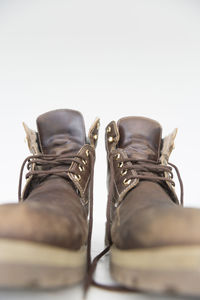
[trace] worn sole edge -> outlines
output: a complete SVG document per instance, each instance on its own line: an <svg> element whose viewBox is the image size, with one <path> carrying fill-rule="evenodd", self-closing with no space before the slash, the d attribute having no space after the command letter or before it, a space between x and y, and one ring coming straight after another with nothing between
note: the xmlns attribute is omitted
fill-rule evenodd
<svg viewBox="0 0 200 300"><path fill-rule="evenodd" d="M0 287L11 288L25 288L29 287L38 288L54 288L66 286L80 282L84 278L86 270L86 246L78 250L70 250L48 245L26 241L4 239L0 239Z"/></svg>
<svg viewBox="0 0 200 300"><path fill-rule="evenodd" d="M197 265L200 269L200 246L174 246L170 247L163 247L146 249L138 250L121 250L114 247L111 248L111 262L117 265L122 266L128 268L133 268L147 270L164 270L162 269L168 270L187 269L193 270L197 269Z"/></svg>
<svg viewBox="0 0 200 300"><path fill-rule="evenodd" d="M126 287L134 289L142 289L143 291L160 293L164 292L185 295L200 295L200 246L172 246L170 247L165 247L130 250L122 250L115 247L111 247L111 254L110 258L111 274L115 280Z"/></svg>

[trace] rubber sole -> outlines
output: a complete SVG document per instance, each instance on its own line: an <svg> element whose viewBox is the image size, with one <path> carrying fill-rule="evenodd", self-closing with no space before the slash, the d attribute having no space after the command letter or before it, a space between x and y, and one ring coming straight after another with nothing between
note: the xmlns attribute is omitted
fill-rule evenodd
<svg viewBox="0 0 200 300"><path fill-rule="evenodd" d="M165 293L196 296L200 294L200 246L178 246L176 247L169 247L155 248L140 250L121 250L114 247L111 248L111 255L110 259L111 273L112 277L119 283L124 286L133 289L140 289L147 292L160 293Z"/></svg>
<svg viewBox="0 0 200 300"><path fill-rule="evenodd" d="M14 240L0 239L0 288L31 288L50 289L62 287L74 284L83 280L86 270L86 247L83 248L77 251L73 251L47 245L24 241Z"/></svg>

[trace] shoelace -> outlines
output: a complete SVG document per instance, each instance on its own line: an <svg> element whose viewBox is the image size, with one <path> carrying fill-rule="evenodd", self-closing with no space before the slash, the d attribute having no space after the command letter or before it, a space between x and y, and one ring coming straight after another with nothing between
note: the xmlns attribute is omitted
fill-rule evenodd
<svg viewBox="0 0 200 300"><path fill-rule="evenodd" d="M91 240L93 224L93 186L94 164L94 158L91 154L91 169L90 197L89 214L88 235L87 258L87 273L84 287L85 295L90 285L92 285L104 289L112 291L131 292L140 292L140 290L134 289L130 289L120 286L110 286L98 283L93 279L93 275L96 269L98 262L105 254L109 252L112 243L110 231L111 231L110 214L110 210L112 201L114 176L113 157L109 158L111 168L110 169L110 185L107 208L107 232L109 245L92 260L91 259ZM65 165L69 167L72 162L78 162L83 168L82 161L85 159L79 155L72 156L60 155L31 155L26 158L23 163L20 172L18 195L20 201L21 199L21 192L23 173L25 165L27 164L28 173L26 175L26 179L32 176L40 177L43 179L50 175L55 175L63 177L69 177L68 173L69 173L68 169L58 168L57 167ZM158 175L164 172L168 172L171 174L171 178L166 178L159 176L149 176L142 174L132 175L126 178L128 180L137 178L155 181L170 181L174 185L172 172L172 168L167 166L161 166L160 162L156 162L148 160L137 160L129 158L118 161L123 163L130 162L135 164L129 168L127 165L126 169L130 169L137 170L138 173L143 172L156 172ZM179 180L181 191L181 204L183 204L183 185L179 171L175 164L167 163L175 169ZM45 169L30 170L33 163L39 167L43 167ZM70 173L76 175L75 172L70 171ZM122 173L125 169L121 169Z"/></svg>
<svg viewBox="0 0 200 300"><path fill-rule="evenodd" d="M173 164L168 162L168 166L161 165L161 161L143 160L141 159L137 160L134 158L128 158L117 161L123 165L123 167L121 170L122 174L127 170L132 170L136 171L136 175L130 175L126 177L126 183L130 180L138 179L145 180L149 180L155 182L169 181L174 187L175 185L173 180L172 166L175 170L179 181L180 187L180 204L183 205L183 197L184 193L183 188L183 183L178 168ZM114 190L114 168L113 161L114 157L112 154L109 158L110 168L110 182L108 199L107 206L107 212L106 216L107 220L107 226L106 230L107 234L108 246L95 257L90 265L86 279L84 287L85 296L90 286L90 285L107 290L111 291L128 292L141 292L141 290L135 289L130 289L119 285L117 286L111 286L99 283L94 280L94 273L96 269L98 262L105 254L109 252L111 245L112 247L111 229L111 225L110 214L111 210L112 198ZM164 177L164 172L167 172L169 174L169 178ZM130 166L125 166L127 162L131 162L133 164Z"/></svg>
<svg viewBox="0 0 200 300"><path fill-rule="evenodd" d="M80 167L84 168L84 162L85 158L80 155L71 156L63 155L45 155L42 154L38 155L32 155L27 157L24 161L21 168L20 173L19 179L18 196L20 202L22 195L21 191L22 187L22 181L24 168L27 163L28 172L26 175L26 180L32 176L38 177L43 180L50 175L56 175L62 177L69 178L69 167L72 162L78 163ZM94 163L94 159L93 155L90 155L90 176L91 180L90 185L90 190L89 213L88 233L87 256L87 271L89 270L91 263L91 239L93 223L93 185ZM75 172L70 170L70 173L77 177ZM32 169L33 165L37 166L37 169ZM66 170L62 167L66 165ZM38 167L42 167L44 169L39 169Z"/></svg>

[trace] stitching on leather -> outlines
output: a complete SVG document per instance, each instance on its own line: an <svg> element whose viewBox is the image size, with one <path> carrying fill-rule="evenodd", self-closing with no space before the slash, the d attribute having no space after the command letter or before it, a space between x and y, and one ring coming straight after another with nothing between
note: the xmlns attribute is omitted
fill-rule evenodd
<svg viewBox="0 0 200 300"><path fill-rule="evenodd" d="M72 181L78 189L81 195L81 198L85 199L85 192L88 182L89 178L90 180L90 175L88 178L86 182L83 187L78 181L76 181L70 173L70 169L71 170L77 166L78 164L79 163L72 162L71 166L70 167L68 172L69 174L69 176ZM91 155L94 155L95 157L94 149L91 145L87 144L83 145L81 149L78 152L78 154L80 154L87 150L91 151Z"/></svg>
<svg viewBox="0 0 200 300"><path fill-rule="evenodd" d="M90 180L91 176L89 175L87 180L85 184L85 187L83 191L84 191L84 195L86 190L86 189Z"/></svg>
<svg viewBox="0 0 200 300"><path fill-rule="evenodd" d="M127 185L129 186L124 189L123 188L120 194L119 192L119 202L118 200L119 204L123 199L127 192L137 185L139 181L139 179L135 180L131 183L133 184ZM118 151L122 156L126 158L127 157L128 157L125 152L121 149L118 150ZM134 175L136 175L136 172L133 170L131 170L131 173Z"/></svg>
<svg viewBox="0 0 200 300"><path fill-rule="evenodd" d="M117 184L114 178L114 184L119 198L120 194L118 190L117 185Z"/></svg>

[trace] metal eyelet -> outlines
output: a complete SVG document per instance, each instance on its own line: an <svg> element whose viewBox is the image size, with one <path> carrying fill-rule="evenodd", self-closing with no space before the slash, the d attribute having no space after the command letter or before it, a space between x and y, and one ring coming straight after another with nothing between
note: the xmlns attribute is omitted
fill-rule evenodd
<svg viewBox="0 0 200 300"><path fill-rule="evenodd" d="M84 166L79 165L79 169L81 172L85 170Z"/></svg>
<svg viewBox="0 0 200 300"><path fill-rule="evenodd" d="M120 153L118 153L115 155L115 159L118 160L120 157Z"/></svg>
<svg viewBox="0 0 200 300"><path fill-rule="evenodd" d="M80 181L81 180L81 176L79 174L77 175L75 174L74 176L75 180Z"/></svg>
<svg viewBox="0 0 200 300"><path fill-rule="evenodd" d="M124 185L129 185L131 183L131 179L128 179L127 181L126 177L123 181Z"/></svg>
<svg viewBox="0 0 200 300"><path fill-rule="evenodd" d="M126 169L121 171L121 176L123 176L127 174L127 170Z"/></svg>
<svg viewBox="0 0 200 300"><path fill-rule="evenodd" d="M98 135L96 133L94 136L93 134L93 139L96 140L98 139Z"/></svg>
<svg viewBox="0 0 200 300"><path fill-rule="evenodd" d="M88 149L85 151L85 152L88 157L90 153Z"/></svg>
<svg viewBox="0 0 200 300"><path fill-rule="evenodd" d="M109 138L108 136L108 142L111 143L115 140L114 139L111 135Z"/></svg>
<svg viewBox="0 0 200 300"><path fill-rule="evenodd" d="M87 161L84 159L82 159L82 163L85 165L87 165Z"/></svg>
<svg viewBox="0 0 200 300"><path fill-rule="evenodd" d="M106 133L110 133L111 132L111 128L112 127L108 126L106 131L108 132Z"/></svg>
<svg viewBox="0 0 200 300"><path fill-rule="evenodd" d="M118 162L118 167L121 168L122 168L124 164L122 163L124 162L120 162L119 164Z"/></svg>

